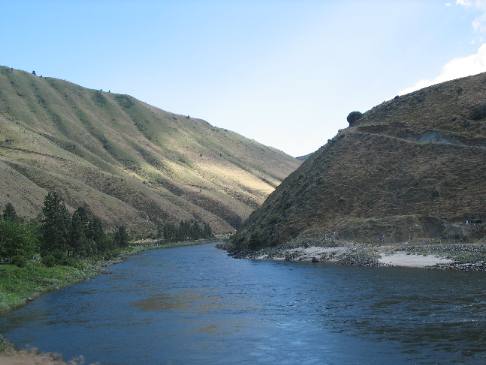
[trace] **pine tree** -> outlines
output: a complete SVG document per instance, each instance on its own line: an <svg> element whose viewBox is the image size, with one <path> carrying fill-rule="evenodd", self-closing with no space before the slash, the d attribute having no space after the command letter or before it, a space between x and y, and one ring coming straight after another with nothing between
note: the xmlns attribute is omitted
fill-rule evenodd
<svg viewBox="0 0 486 365"><path fill-rule="evenodd" d="M94 215L92 215L89 222L88 227L87 235L88 239L95 243L96 251L100 253L108 251L111 248L103 230L102 224L100 219Z"/></svg>
<svg viewBox="0 0 486 365"><path fill-rule="evenodd" d="M13 222L17 220L17 215L14 207L9 201L4 208L3 213L3 220Z"/></svg>
<svg viewBox="0 0 486 365"><path fill-rule="evenodd" d="M183 241L187 239L188 239L189 228L189 224L186 222L182 220L181 220L177 229L176 240L179 241Z"/></svg>
<svg viewBox="0 0 486 365"><path fill-rule="evenodd" d="M120 225L117 229L114 236L114 244L119 247L127 247L129 243L129 239L128 234L124 225Z"/></svg>
<svg viewBox="0 0 486 365"><path fill-rule="evenodd" d="M72 215L71 224L69 234L69 244L71 248L73 255L78 256L88 256L92 251L90 243L88 236L88 226L89 222L87 210L83 207L79 207Z"/></svg>
<svg viewBox="0 0 486 365"><path fill-rule="evenodd" d="M53 255L61 257L67 254L68 250L70 219L67 209L61 197L55 192L49 192L46 197L44 202L44 206L42 210L43 214L41 229L42 234L41 249L41 256Z"/></svg>
<svg viewBox="0 0 486 365"><path fill-rule="evenodd" d="M204 224L203 233L203 237L206 238L211 238L213 237L213 233L211 228L209 224L207 223Z"/></svg>
<svg viewBox="0 0 486 365"><path fill-rule="evenodd" d="M168 241L172 241L176 240L176 228L174 224L168 223L166 225L165 223L163 230L164 240Z"/></svg>
<svg viewBox="0 0 486 365"><path fill-rule="evenodd" d="M196 240L202 238L203 235L201 234L203 233L201 227L198 222L194 221L193 220L190 226L190 238L194 240Z"/></svg>
<svg viewBox="0 0 486 365"><path fill-rule="evenodd" d="M165 226L163 224L159 224L157 227L157 232L156 237L159 238L164 238L164 230Z"/></svg>

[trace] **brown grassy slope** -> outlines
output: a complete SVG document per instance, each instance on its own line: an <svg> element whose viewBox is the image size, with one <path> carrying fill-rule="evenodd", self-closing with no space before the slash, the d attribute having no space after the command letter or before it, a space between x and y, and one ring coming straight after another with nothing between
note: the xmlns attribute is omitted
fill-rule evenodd
<svg viewBox="0 0 486 365"><path fill-rule="evenodd" d="M355 125L339 132L337 136L312 155L271 194L262 207L253 213L235 238L240 248L262 246L289 242L351 240L378 242L391 242L426 239L457 240L476 240L486 236L484 224L465 224L465 220L486 221L486 73L430 87L383 103L367 112Z"/></svg>
<svg viewBox="0 0 486 365"><path fill-rule="evenodd" d="M193 218L210 223L216 232L227 232L248 216L283 179L300 164L294 158L229 131L214 127L204 121L166 112L139 101L131 96L91 90L59 79L37 77L22 71L0 67L0 206L10 201L16 206L20 215L33 217L39 213L44 196L49 189L60 191L70 207L86 204L110 226L123 223L138 231L146 231L159 222Z"/></svg>

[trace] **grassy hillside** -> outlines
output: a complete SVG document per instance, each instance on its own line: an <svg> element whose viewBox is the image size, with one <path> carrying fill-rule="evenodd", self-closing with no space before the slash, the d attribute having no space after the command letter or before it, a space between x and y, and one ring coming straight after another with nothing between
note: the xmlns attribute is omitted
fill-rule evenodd
<svg viewBox="0 0 486 365"><path fill-rule="evenodd" d="M20 215L33 217L38 214L47 190L58 190L71 208L86 204L109 226L124 223L136 231L149 231L159 222L193 219L208 222L217 233L230 231L249 215L282 180L299 165L298 161L282 152L265 146L229 131L215 127L204 121L166 112L144 103L130 96L88 89L59 79L39 77L22 71L0 66L0 206L11 201Z"/></svg>
<svg viewBox="0 0 486 365"><path fill-rule="evenodd" d="M330 242L341 240L378 243L433 240L448 241L473 241L486 240L486 73L430 87L383 103L367 112L349 128L342 130L317 152L313 154L273 192L260 209L254 212L235 238L239 248L255 248L283 243Z"/></svg>

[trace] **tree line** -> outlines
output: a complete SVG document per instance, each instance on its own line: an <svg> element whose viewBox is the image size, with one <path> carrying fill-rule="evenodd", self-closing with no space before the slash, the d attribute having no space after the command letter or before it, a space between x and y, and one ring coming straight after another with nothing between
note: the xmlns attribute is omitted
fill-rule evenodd
<svg viewBox="0 0 486 365"><path fill-rule="evenodd" d="M14 207L11 203L7 203L0 218L0 263L5 262L23 266L28 261L38 257L47 266L52 266L58 264L70 265L83 258L94 257L110 257L115 251L129 246L129 237L126 227L122 225L117 227L114 232L105 233L101 220L86 206L78 207L71 215L61 197L57 192L49 192L45 198L39 220L26 221L18 216ZM157 238L170 242L177 241L194 240L214 237L211 228L206 222L202 224L194 221L181 221L177 224L169 223L158 227Z"/></svg>
<svg viewBox="0 0 486 365"><path fill-rule="evenodd" d="M158 228L157 237L163 239L167 241L178 241L195 240L205 238L212 238L213 234L212 230L209 224L205 223L201 224L194 220L192 221L187 221L181 220L177 225L170 223L164 225L160 225Z"/></svg>
<svg viewBox="0 0 486 365"><path fill-rule="evenodd" d="M114 233L108 234L104 231L101 220L86 207L79 207L70 215L62 198L55 192L48 192L43 204L41 219L37 221L27 221L17 216L14 206L10 202L5 205L0 222L0 262L8 262L21 266L37 256L47 266L52 266L58 264L73 264L77 259L98 256L105 256L119 248L127 247L129 243L129 236L125 226L118 226Z"/></svg>

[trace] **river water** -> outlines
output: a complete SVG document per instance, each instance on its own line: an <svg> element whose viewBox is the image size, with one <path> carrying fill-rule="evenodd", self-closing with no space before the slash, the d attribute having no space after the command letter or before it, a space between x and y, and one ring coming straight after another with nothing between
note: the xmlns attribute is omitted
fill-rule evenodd
<svg viewBox="0 0 486 365"><path fill-rule="evenodd" d="M117 364L354 364L462 363L486 364L486 274L432 271L416 269L346 267L333 265L256 261L233 259L211 245L206 245L147 251L111 267L111 272L82 283L42 296L33 302L0 318L0 332L18 346L32 346L44 351L61 353L68 359L82 354L88 363Z"/></svg>

